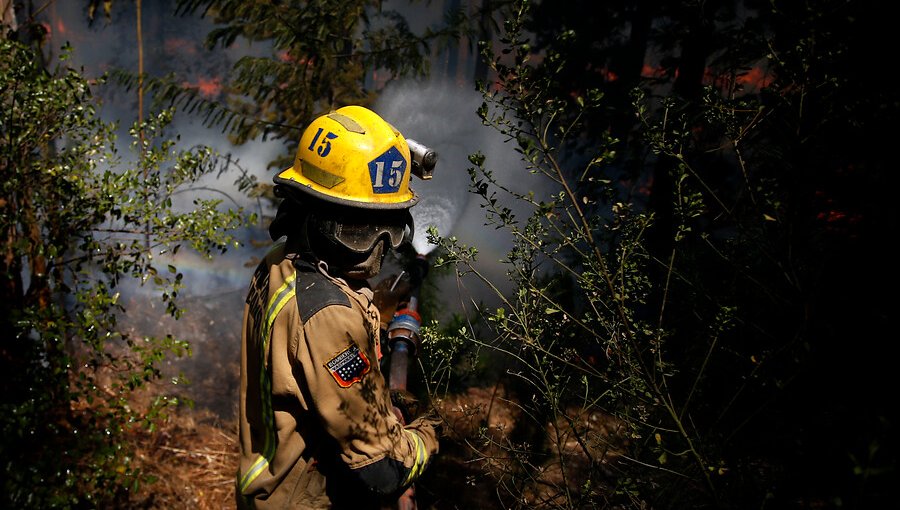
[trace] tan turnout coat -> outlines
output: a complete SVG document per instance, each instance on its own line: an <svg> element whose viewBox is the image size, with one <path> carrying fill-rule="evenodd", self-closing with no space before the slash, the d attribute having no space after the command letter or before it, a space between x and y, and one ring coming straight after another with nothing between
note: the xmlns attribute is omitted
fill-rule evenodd
<svg viewBox="0 0 900 510"><path fill-rule="evenodd" d="M241 455L236 484L238 506L252 508L342 508L379 507L379 494L394 497L420 476L439 446L431 419L421 418L404 427L393 413L389 393L378 363L381 358L379 311L373 303L369 288L353 289L344 280L330 276L324 263L314 266L287 252L283 243L277 244L255 270L247 295L243 322L239 425Z"/></svg>

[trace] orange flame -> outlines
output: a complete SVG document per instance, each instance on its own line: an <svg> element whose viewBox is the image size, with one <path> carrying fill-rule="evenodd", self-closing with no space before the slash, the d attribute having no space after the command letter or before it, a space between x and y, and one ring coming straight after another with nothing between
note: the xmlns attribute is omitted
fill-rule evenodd
<svg viewBox="0 0 900 510"><path fill-rule="evenodd" d="M221 79L217 77L209 78L199 77L196 84L188 82L183 82L182 86L186 88L191 88L196 89L203 96L209 98L213 98L220 95L222 91Z"/></svg>

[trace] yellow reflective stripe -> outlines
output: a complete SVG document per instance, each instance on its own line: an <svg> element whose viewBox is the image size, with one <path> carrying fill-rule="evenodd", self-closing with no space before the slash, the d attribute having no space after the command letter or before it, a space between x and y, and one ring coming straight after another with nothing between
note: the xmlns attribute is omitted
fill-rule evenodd
<svg viewBox="0 0 900 510"><path fill-rule="evenodd" d="M267 348L269 337L269 333L276 317L288 300L295 295L295 291L296 271L289 276L271 299L269 303L266 319L266 326L264 332L264 338L266 343L265 347Z"/></svg>
<svg viewBox="0 0 900 510"><path fill-rule="evenodd" d="M240 489L243 492L262 471L262 470L268 466L268 459L260 455L256 462L251 467L249 471L245 475L241 481Z"/></svg>
<svg viewBox="0 0 900 510"><path fill-rule="evenodd" d="M271 331L275 319L284 306L295 294L295 288L296 272L293 272L285 281L272 297L269 302L267 309L266 320L263 335L264 342L262 347L260 372L262 393L263 415L266 425L266 440L262 455L269 461L274 456L275 444L274 415L271 403L271 380L266 369Z"/></svg>
<svg viewBox="0 0 900 510"><path fill-rule="evenodd" d="M421 455L419 462L418 460L419 470L419 474L423 474L422 473L428 460L429 455L425 447L424 442L418 434L416 434L417 442L417 449Z"/></svg>
<svg viewBox="0 0 900 510"><path fill-rule="evenodd" d="M424 443L417 433L407 429L403 430L412 436L415 444L415 460L413 465L409 474L404 482L404 486L418 477L424 470L424 466L427 462L428 456Z"/></svg>
<svg viewBox="0 0 900 510"><path fill-rule="evenodd" d="M260 380L262 411L266 434L263 452L245 475L241 481L241 491L245 490L268 465L275 452L275 442L274 413L271 402L271 380L268 375L267 364L269 344L272 326L276 318L287 302L295 296L296 272L293 272L270 299L267 308L266 318L262 333L263 342L260 354Z"/></svg>

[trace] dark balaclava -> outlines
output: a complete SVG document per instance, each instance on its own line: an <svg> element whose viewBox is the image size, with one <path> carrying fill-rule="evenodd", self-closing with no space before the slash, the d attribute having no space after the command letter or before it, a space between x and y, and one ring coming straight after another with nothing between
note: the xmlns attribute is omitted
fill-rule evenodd
<svg viewBox="0 0 900 510"><path fill-rule="evenodd" d="M382 263L387 253L385 239L377 240L370 251L359 253L351 250L323 234L319 228L319 219L314 215L310 215L306 222L306 232L309 246L312 252L318 259L326 262L330 268L340 275L348 279L359 280L364 280L374 277L380 272Z"/></svg>
<svg viewBox="0 0 900 510"><path fill-rule="evenodd" d="M328 224L326 220L334 217L336 211L333 206L313 200L298 201L293 197L283 199L269 228L270 237L275 241L286 235L289 245L299 253L302 258L314 263L321 261L325 262L333 274L351 280L364 280L374 277L380 272L382 263L387 253L387 239L380 239L375 242L370 250L361 253L349 249L326 234Z"/></svg>

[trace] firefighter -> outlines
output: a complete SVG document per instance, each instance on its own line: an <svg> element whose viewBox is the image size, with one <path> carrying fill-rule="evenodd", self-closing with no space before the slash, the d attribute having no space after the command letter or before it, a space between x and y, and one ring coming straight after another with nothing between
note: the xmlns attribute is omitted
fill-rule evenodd
<svg viewBox="0 0 900 510"><path fill-rule="evenodd" d="M413 223L409 210L419 199L409 185L411 160L406 138L374 112L361 106L347 106L315 119L303 132L293 166L274 177L276 194L283 198L269 232L276 242L252 276L244 309L239 414L240 463L236 483L239 508L377 508L396 498L419 477L438 450L438 420L431 413L402 424L379 365L382 357L380 309L366 280L378 275L386 253L411 238Z"/></svg>

